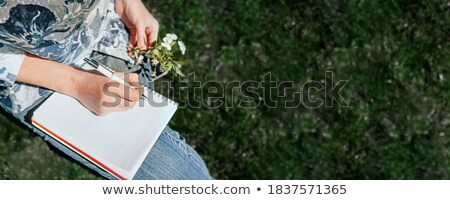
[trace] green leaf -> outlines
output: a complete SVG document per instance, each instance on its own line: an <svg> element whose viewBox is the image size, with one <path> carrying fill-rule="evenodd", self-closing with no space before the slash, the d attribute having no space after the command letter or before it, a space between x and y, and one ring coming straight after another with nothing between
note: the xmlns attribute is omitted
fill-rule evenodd
<svg viewBox="0 0 450 200"><path fill-rule="evenodd" d="M176 74L180 76L185 77L185 76L182 72L178 66L174 67Z"/></svg>
<svg viewBox="0 0 450 200"><path fill-rule="evenodd" d="M188 60L185 60L181 61L172 61L178 65L186 65L190 63L190 61Z"/></svg>

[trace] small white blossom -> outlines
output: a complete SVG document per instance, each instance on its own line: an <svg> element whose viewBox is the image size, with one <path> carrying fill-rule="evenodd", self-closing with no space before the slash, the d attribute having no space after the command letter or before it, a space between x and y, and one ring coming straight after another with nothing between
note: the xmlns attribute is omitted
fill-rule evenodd
<svg viewBox="0 0 450 200"><path fill-rule="evenodd" d="M181 41L178 41L178 44L182 54L183 56L185 54L186 48L185 44Z"/></svg>
<svg viewBox="0 0 450 200"><path fill-rule="evenodd" d="M153 58L150 61L151 66L155 67L160 65L162 70L166 71L172 71L178 75L184 76L180 69L181 67L180 63L172 58L172 50L173 46L177 45L179 46L174 48L178 51L178 47L183 56L186 52L186 45L180 40L176 34L170 33L165 35L161 42L159 42L154 46L149 49L141 50ZM136 62L141 63L145 58L139 54L139 49L134 51L134 58ZM152 77L156 77L156 72L153 70Z"/></svg>
<svg viewBox="0 0 450 200"><path fill-rule="evenodd" d="M173 40L177 40L178 38L179 37L175 34L168 34L165 36Z"/></svg>
<svg viewBox="0 0 450 200"><path fill-rule="evenodd" d="M165 43L160 44L168 50L171 51L171 47L170 43L167 43L163 42Z"/></svg>
<svg viewBox="0 0 450 200"><path fill-rule="evenodd" d="M151 63L153 66L157 66L159 63L160 62L156 59L152 59Z"/></svg>
<svg viewBox="0 0 450 200"><path fill-rule="evenodd" d="M173 39L166 36L166 37L163 38L163 43L170 44L174 42L174 40Z"/></svg>
<svg viewBox="0 0 450 200"><path fill-rule="evenodd" d="M141 64L143 61L144 57L145 56L142 55L138 56L137 61L138 64Z"/></svg>
<svg viewBox="0 0 450 200"><path fill-rule="evenodd" d="M174 41L178 39L177 35L173 34L165 34L167 35L163 38L163 42L168 44L172 44Z"/></svg>

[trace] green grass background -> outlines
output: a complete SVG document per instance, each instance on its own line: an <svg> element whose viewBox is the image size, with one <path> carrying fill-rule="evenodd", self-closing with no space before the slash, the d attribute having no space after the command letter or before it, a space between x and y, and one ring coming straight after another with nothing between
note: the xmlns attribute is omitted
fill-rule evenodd
<svg viewBox="0 0 450 200"><path fill-rule="evenodd" d="M313 0L308 1L288 0L271 1L267 0L233 0L229 1L209 0L166 0L145 2L161 23L161 35L172 31L185 41L192 64L182 70L187 73L195 72L197 80L203 82L214 80L225 84L231 81L261 80L263 75L270 72L274 81L294 81L298 89L307 81L323 81L327 70L334 73L334 81L349 80L341 94L349 102L349 107L321 107L312 109L303 106L295 109L271 108L262 105L249 109L219 107L213 109L205 107L179 109L170 124L175 129L182 133L204 158L213 176L219 179L448 179L450 174L449 144L450 124L449 100L450 94L450 2L446 0L421 1ZM0 117L0 179L102 179L95 174L48 147L45 143L5 117ZM207 98L188 90L170 93L178 100ZM270 98L275 99L281 104L287 99L273 96L265 95L262 102ZM245 97L236 93L232 104ZM231 97L232 91L226 91L227 98ZM292 90L284 94L292 96ZM193 82L189 81L188 86L194 86Z"/></svg>

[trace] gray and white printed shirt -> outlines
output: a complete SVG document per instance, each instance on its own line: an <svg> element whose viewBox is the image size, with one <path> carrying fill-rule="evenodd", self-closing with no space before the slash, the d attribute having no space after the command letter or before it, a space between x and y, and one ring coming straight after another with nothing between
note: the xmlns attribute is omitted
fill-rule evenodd
<svg viewBox="0 0 450 200"><path fill-rule="evenodd" d="M26 53L32 54L75 67L83 67L83 58L91 55L94 50L132 62L131 58L126 54L126 47L129 37L123 24L114 9L114 0L0 0L0 105L8 112L20 119L25 115L28 110L52 93L50 90L22 83L16 82L16 77L20 69Z"/></svg>

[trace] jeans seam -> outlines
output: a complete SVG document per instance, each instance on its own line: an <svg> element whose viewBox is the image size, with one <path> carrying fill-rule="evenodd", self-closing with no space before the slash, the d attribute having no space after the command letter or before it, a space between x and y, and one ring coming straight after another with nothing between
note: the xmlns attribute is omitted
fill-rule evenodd
<svg viewBox="0 0 450 200"><path fill-rule="evenodd" d="M184 153L200 167L204 173L209 174L209 172L205 171L207 169L204 169L203 163L198 159L190 152L189 152L188 148L189 148L187 144L186 145L185 141L186 140L182 141L166 131L164 131L164 134L168 136L172 142L173 141L180 149L182 149ZM179 135L179 133L175 131L177 135ZM180 148L180 143L183 146L181 147Z"/></svg>

